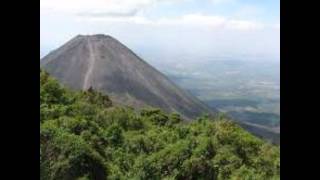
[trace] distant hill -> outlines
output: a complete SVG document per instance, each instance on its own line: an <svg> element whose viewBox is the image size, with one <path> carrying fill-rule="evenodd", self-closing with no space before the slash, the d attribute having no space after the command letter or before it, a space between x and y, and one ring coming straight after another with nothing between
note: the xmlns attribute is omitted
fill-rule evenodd
<svg viewBox="0 0 320 180"><path fill-rule="evenodd" d="M178 112L188 119L197 117L204 113L215 114L215 111L209 108L192 95L178 87L160 72L148 64L128 48L117 40L110 36L104 35L93 35L87 36L79 35L74 38L56 50L51 52L41 60L41 66L54 77L64 84L74 89L79 89L86 90L92 88L108 94L115 103L133 106L137 108L148 106L157 107L169 112Z"/></svg>

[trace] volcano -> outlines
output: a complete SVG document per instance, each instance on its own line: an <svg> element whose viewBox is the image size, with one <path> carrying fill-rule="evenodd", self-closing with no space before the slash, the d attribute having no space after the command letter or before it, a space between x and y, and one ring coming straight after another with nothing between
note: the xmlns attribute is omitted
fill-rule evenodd
<svg viewBox="0 0 320 180"><path fill-rule="evenodd" d="M199 116L204 113L214 115L216 112L204 104L194 96L180 88L159 71L147 63L127 47L111 36L98 34L99 35L78 35L59 48L51 52L40 61L41 67L66 86L72 89L81 90L86 90L91 88L107 94L115 103L132 106L136 108L151 107L159 108L167 112L177 112L187 119L191 119Z"/></svg>

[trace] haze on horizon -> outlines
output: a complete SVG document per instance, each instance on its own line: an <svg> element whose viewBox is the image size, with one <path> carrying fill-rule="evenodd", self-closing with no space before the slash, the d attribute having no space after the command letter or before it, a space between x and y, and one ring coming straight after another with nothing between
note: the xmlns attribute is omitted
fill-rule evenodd
<svg viewBox="0 0 320 180"><path fill-rule="evenodd" d="M162 56L166 56L168 61L180 61L175 57L182 56L190 56L192 60L196 62L201 61L201 57L242 58L246 59L280 61L280 0L261 1L245 0L204 0L202 1L190 0L72 0L40 0L40 58L78 34L107 34L113 36L143 57Z"/></svg>

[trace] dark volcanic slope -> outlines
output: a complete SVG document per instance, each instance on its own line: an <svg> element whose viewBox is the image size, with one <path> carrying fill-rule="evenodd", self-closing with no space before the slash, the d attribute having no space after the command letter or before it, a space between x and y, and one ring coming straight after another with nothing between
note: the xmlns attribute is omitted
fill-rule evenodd
<svg viewBox="0 0 320 180"><path fill-rule="evenodd" d="M64 84L75 89L87 89L91 87L106 93L110 95L113 100L119 103L132 105L136 107L148 106L159 107L166 111L171 112L175 111L180 113L186 117L193 118L205 112L214 113L197 99L191 95L185 92L178 87L157 70L145 62L128 48L112 37L104 35L99 35L85 36L79 35L71 40L61 47L49 54L41 60L41 66Z"/></svg>

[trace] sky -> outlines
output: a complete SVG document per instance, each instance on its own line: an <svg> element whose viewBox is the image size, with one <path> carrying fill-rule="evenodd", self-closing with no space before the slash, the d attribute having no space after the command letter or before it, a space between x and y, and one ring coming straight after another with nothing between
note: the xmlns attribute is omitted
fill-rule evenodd
<svg viewBox="0 0 320 180"><path fill-rule="evenodd" d="M165 56L172 61L177 61L175 57L182 55L190 57L222 57L231 57L235 58L242 57L257 59L280 60L280 0L163 0L40 0L40 57L42 57L54 49L60 46L78 34L88 35L93 34L107 34L112 36L120 41L139 54L143 54L147 57L151 57L155 54Z"/></svg>

